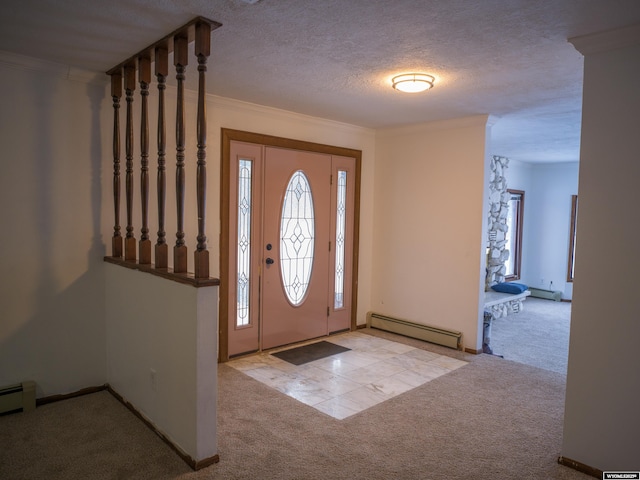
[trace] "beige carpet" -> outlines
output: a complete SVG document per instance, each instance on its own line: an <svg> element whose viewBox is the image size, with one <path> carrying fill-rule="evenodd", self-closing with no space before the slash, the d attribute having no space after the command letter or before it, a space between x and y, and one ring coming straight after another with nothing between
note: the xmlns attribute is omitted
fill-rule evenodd
<svg viewBox="0 0 640 480"><path fill-rule="evenodd" d="M491 345L495 354L503 355L507 359L566 375L567 370L570 327L571 303L554 301L529 297L524 303L524 311L494 320L492 325Z"/></svg>
<svg viewBox="0 0 640 480"><path fill-rule="evenodd" d="M377 331L370 333L469 361L469 365L344 420L337 420L272 389L225 365L219 367L219 463L198 472L192 472L172 451L108 393L103 392L40 407L34 413L0 417L0 479L251 479L350 480L433 479L585 479L592 478L557 464L561 443L565 380L564 375L485 355L470 355Z"/></svg>

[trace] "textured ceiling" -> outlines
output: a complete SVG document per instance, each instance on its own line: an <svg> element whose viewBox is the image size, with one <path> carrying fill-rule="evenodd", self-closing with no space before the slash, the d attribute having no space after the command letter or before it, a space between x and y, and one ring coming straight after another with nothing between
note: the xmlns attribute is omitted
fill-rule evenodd
<svg viewBox="0 0 640 480"><path fill-rule="evenodd" d="M582 57L566 39L640 22L640 0L253 0L18 0L0 2L0 50L102 73L198 15L223 23L212 35L212 54L209 60L208 93L371 128L389 127L480 114L496 116L491 153L529 162L574 161L578 160L581 109ZM392 90L389 79L395 74L416 70L436 75L436 86L429 92L411 95Z"/></svg>

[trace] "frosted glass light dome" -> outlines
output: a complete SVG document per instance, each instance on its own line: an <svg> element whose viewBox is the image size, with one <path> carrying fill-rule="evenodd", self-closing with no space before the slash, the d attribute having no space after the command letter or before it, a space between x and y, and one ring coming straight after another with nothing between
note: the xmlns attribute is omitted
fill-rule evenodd
<svg viewBox="0 0 640 480"><path fill-rule="evenodd" d="M393 77L392 82L393 88L400 91L408 93L419 93L430 89L433 87L435 78L431 75L420 73L409 73L407 74L403 74Z"/></svg>

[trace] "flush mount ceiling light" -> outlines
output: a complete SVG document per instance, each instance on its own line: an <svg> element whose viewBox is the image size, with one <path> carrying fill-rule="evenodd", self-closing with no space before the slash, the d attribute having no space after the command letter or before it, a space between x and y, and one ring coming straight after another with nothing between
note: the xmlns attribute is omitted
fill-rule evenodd
<svg viewBox="0 0 640 480"><path fill-rule="evenodd" d="M392 84L394 89L408 93L416 93L425 91L431 89L434 84L435 77L422 73L409 73L398 75L392 78Z"/></svg>

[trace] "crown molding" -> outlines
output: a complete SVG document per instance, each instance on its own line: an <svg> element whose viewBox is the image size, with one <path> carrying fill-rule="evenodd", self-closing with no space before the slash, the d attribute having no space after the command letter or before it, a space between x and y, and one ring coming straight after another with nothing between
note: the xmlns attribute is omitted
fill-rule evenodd
<svg viewBox="0 0 640 480"><path fill-rule="evenodd" d="M625 27L581 36L571 37L568 41L581 53L586 56L587 55L614 50L640 44L640 24L636 24Z"/></svg>
<svg viewBox="0 0 640 480"><path fill-rule="evenodd" d="M292 111L277 108L221 96L210 93L206 93L207 104L208 108L225 110L225 109L242 112L249 114L255 117L262 117L270 119L278 118L279 119L293 121L300 125L305 124L312 128L320 128L324 127L334 129L338 129L344 132L349 132L374 138L377 130L370 128L329 119L321 117L317 117ZM195 103L198 98L198 91L192 88L185 88L184 94L184 98L191 103ZM171 93L171 95L175 95L177 91L177 85L167 84L166 91Z"/></svg>

